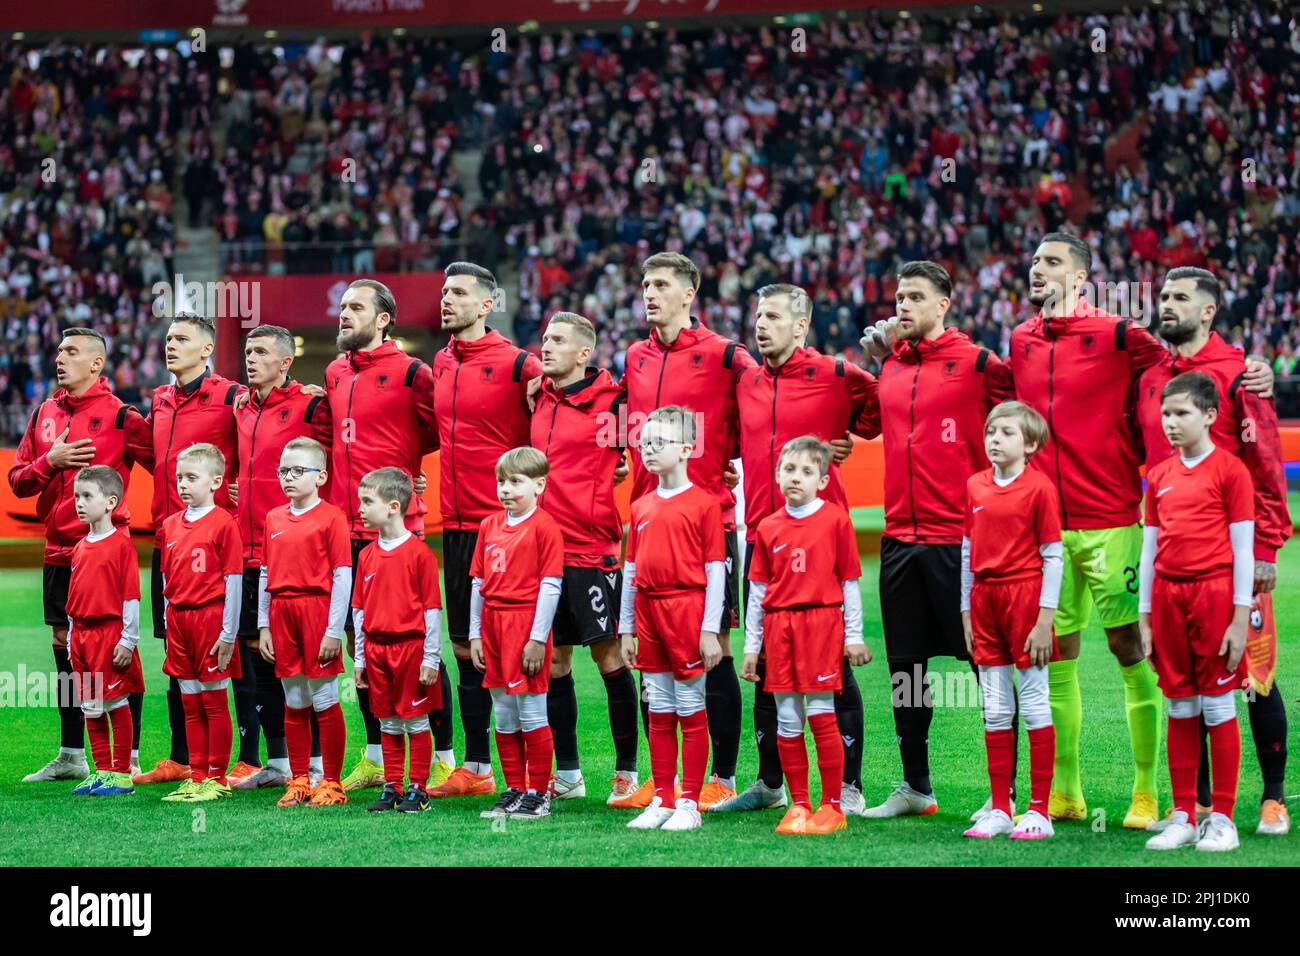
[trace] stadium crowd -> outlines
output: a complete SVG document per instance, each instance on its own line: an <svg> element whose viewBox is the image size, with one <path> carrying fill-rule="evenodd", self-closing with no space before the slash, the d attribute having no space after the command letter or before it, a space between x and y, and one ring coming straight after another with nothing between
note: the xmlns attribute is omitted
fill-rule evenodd
<svg viewBox="0 0 1300 956"><path fill-rule="evenodd" d="M512 258L520 277L513 318L517 340L535 343L548 316L567 309L590 317L601 335L596 361L620 376L626 350L644 328L636 266L653 249L684 252L701 266L700 318L751 346L754 291L770 281L795 281L815 294L811 342L859 361L859 329L892 311L893 270L907 259L936 258L954 273L956 321L979 342L1004 353L1011 327L1026 315L1023 249L1072 214L1094 250L1101 282L1147 284L1175 265L1208 265L1225 278L1222 330L1231 342L1272 362L1279 378L1294 371L1300 211L1296 83L1300 25L1279 1L1259 0L1229 10L1198 1L1111 15L996 13L946 24L916 18L821 22L797 34L772 27L511 36L505 50L468 50L441 39L368 36L351 43L237 44L226 59L109 47L4 48L9 70L0 98L0 439L15 441L31 405L51 390L49 358L63 326L88 323L109 336L115 389L145 409L151 388L168 378L160 358L162 326L150 319L148 286L172 272L178 186L191 224L215 227L231 270L370 272L432 268L461 256L493 268ZM470 205L450 158L463 145L481 147L480 202ZM209 132L220 108L228 127L224 151L217 156ZM1119 287L1139 309L1150 298ZM43 181L44 159L54 159L54 180ZM189 161L177 169L181 135Z"/></svg>

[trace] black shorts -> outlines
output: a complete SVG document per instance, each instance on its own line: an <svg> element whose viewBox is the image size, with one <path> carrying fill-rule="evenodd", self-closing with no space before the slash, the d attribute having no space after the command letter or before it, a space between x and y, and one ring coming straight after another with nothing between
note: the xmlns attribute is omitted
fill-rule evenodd
<svg viewBox="0 0 1300 956"><path fill-rule="evenodd" d="M241 611L237 635L241 641L254 641L259 640L258 615L260 567L246 567L243 571L243 582Z"/></svg>
<svg viewBox="0 0 1300 956"><path fill-rule="evenodd" d="M469 641L470 600L472 585L470 567L478 536L478 531L458 530L443 530L443 601L450 640L465 642Z"/></svg>
<svg viewBox="0 0 1300 956"><path fill-rule="evenodd" d="M737 536L737 531L724 531L726 546L726 578L724 592L722 617L724 632L728 629L739 627L743 622L743 609L739 602L739 581L741 574Z"/></svg>
<svg viewBox="0 0 1300 956"><path fill-rule="evenodd" d="M890 659L923 660L938 656L949 656L968 661L960 610L961 576L961 546L954 544L908 544L884 536L881 546L879 587L886 653Z"/></svg>
<svg viewBox="0 0 1300 956"><path fill-rule="evenodd" d="M161 569L161 551L156 546L151 553L151 606L154 637L159 640L165 640L166 635L165 624L165 607L163 593L163 581Z"/></svg>
<svg viewBox="0 0 1300 956"><path fill-rule="evenodd" d="M616 562L608 568L564 567L561 593L552 628L554 646L589 645L616 638L619 618L622 583L622 571Z"/></svg>
<svg viewBox="0 0 1300 956"><path fill-rule="evenodd" d="M66 611L71 571L71 566L44 564L43 569L43 608L45 624L53 628L68 628L68 617Z"/></svg>

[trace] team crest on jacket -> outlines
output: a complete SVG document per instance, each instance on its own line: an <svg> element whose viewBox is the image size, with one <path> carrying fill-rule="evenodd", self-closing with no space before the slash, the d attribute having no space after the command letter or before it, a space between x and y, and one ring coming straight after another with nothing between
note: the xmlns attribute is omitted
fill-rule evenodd
<svg viewBox="0 0 1300 956"><path fill-rule="evenodd" d="M88 433L91 435L97 434L100 430L102 426L102 418L97 416L90 419L88 429Z"/></svg>
<svg viewBox="0 0 1300 956"><path fill-rule="evenodd" d="M481 380L486 383L492 382L493 380L494 367L489 365L481 367Z"/></svg>
<svg viewBox="0 0 1300 956"><path fill-rule="evenodd" d="M804 370L804 375L806 379L811 380L815 377L817 369L815 365L809 365Z"/></svg>
<svg viewBox="0 0 1300 956"><path fill-rule="evenodd" d="M281 410L278 416L278 420L281 425L288 421L290 414L290 410L286 408Z"/></svg>
<svg viewBox="0 0 1300 956"><path fill-rule="evenodd" d="M388 374L380 374L377 379L377 388L384 389L386 385L388 378Z"/></svg>
<svg viewBox="0 0 1300 956"><path fill-rule="evenodd" d="M638 363L638 369L642 369L644 366L646 361L646 357L644 355L639 358Z"/></svg>
<svg viewBox="0 0 1300 956"><path fill-rule="evenodd" d="M200 394L198 402L200 406L207 407L210 403L211 397L209 393L205 392Z"/></svg>
<svg viewBox="0 0 1300 956"><path fill-rule="evenodd" d="M944 373L946 377L951 377L954 373L958 363L954 360L949 360L944 363Z"/></svg>
<svg viewBox="0 0 1300 956"><path fill-rule="evenodd" d="M1032 342L1026 341L1024 348L1024 353L1027 358L1030 353L1032 346Z"/></svg>
<svg viewBox="0 0 1300 956"><path fill-rule="evenodd" d="M690 363L692 368L699 369L702 365L704 356L701 354L693 354Z"/></svg>
<svg viewBox="0 0 1300 956"><path fill-rule="evenodd" d="M1082 351L1086 354L1092 354L1095 350L1096 341L1094 335L1085 335L1082 339Z"/></svg>

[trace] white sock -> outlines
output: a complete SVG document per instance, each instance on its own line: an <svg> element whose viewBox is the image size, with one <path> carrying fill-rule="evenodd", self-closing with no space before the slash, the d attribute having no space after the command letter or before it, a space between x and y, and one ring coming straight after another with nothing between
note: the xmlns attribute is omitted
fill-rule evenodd
<svg viewBox="0 0 1300 956"><path fill-rule="evenodd" d="M138 749L132 749L130 760L131 764L135 765L139 763L139 753Z"/></svg>
<svg viewBox="0 0 1300 956"><path fill-rule="evenodd" d="M266 766L271 768L287 776L291 773L289 761L287 757L281 758L267 758Z"/></svg>
<svg viewBox="0 0 1300 956"><path fill-rule="evenodd" d="M635 771L616 771L617 775L627 778L634 785L638 783L638 772L634 770Z"/></svg>
<svg viewBox="0 0 1300 956"><path fill-rule="evenodd" d="M323 754L309 757L309 771L323 772Z"/></svg>
<svg viewBox="0 0 1300 956"><path fill-rule="evenodd" d="M485 775L491 772L491 763L470 762L468 761L463 765L467 771L478 775Z"/></svg>
<svg viewBox="0 0 1300 956"><path fill-rule="evenodd" d="M456 766L456 761L453 749L436 751L436 759L452 767Z"/></svg>
<svg viewBox="0 0 1300 956"><path fill-rule="evenodd" d="M718 782L723 786L731 790L735 791L735 776L730 777L719 777Z"/></svg>
<svg viewBox="0 0 1300 956"><path fill-rule="evenodd" d="M365 758L371 762L382 765L383 761L382 745L378 744L367 744L365 750Z"/></svg>
<svg viewBox="0 0 1300 956"><path fill-rule="evenodd" d="M85 754L84 748L76 748L60 747L60 756L69 757L76 757L81 756L84 760Z"/></svg>
<svg viewBox="0 0 1300 956"><path fill-rule="evenodd" d="M570 783L577 783L582 780L581 770L556 770L556 776Z"/></svg>

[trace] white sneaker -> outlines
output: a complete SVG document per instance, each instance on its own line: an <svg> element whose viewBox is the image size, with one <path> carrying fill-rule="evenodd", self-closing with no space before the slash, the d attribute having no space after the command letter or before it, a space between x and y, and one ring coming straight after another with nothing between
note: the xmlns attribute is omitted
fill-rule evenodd
<svg viewBox="0 0 1300 956"><path fill-rule="evenodd" d="M1190 822L1188 816L1185 811L1175 811L1173 815L1169 818L1163 830L1146 841L1146 848L1153 850L1174 850L1181 847L1195 845L1198 837L1198 828Z"/></svg>
<svg viewBox="0 0 1300 956"><path fill-rule="evenodd" d="M1014 825L1009 815L1003 811L991 809L988 813L984 814L973 826L964 831L963 836L967 837L987 839L1012 833Z"/></svg>
<svg viewBox="0 0 1300 956"><path fill-rule="evenodd" d="M782 808L788 806L788 799L784 786L770 788L760 779L756 779L749 787L730 798L711 805L707 812L732 812Z"/></svg>
<svg viewBox="0 0 1300 956"><path fill-rule="evenodd" d="M573 772L567 771L557 771L551 779L549 791L553 800L564 800L582 798L586 796L585 782L580 771ZM570 779L561 775L565 773L576 773L576 779Z"/></svg>
<svg viewBox="0 0 1300 956"><path fill-rule="evenodd" d="M63 780L80 780L88 776L89 772L87 761L84 754L72 755L61 753L39 770L24 777L22 782L49 782Z"/></svg>
<svg viewBox="0 0 1300 956"><path fill-rule="evenodd" d="M847 816L863 816L866 810L865 800L860 790L854 785L847 783L842 783L840 810Z"/></svg>
<svg viewBox="0 0 1300 956"><path fill-rule="evenodd" d="M638 776L637 772L616 771L611 783L611 791L606 803L611 805L634 794L639 789Z"/></svg>
<svg viewBox="0 0 1300 956"><path fill-rule="evenodd" d="M290 776L271 766L267 765L232 784L233 789L248 790L254 790L266 787L287 787L290 780ZM314 786L311 776L309 774L309 782Z"/></svg>
<svg viewBox="0 0 1300 956"><path fill-rule="evenodd" d="M662 805L662 798L656 796L647 807L636 817L627 824L628 828L635 829L660 829L673 816L675 811Z"/></svg>
<svg viewBox="0 0 1300 956"><path fill-rule="evenodd" d="M977 823L981 818L992 810L992 799L990 795L979 809L976 810L969 818L970 822ZM1016 806L1013 799L1010 804L1011 808L1010 816L1014 819L1016 816Z"/></svg>
<svg viewBox="0 0 1300 956"><path fill-rule="evenodd" d="M1196 847L1198 851L1220 852L1238 849L1239 845L1238 831L1232 819L1222 813L1214 812L1199 826L1199 837L1196 841Z"/></svg>
<svg viewBox="0 0 1300 956"><path fill-rule="evenodd" d="M937 801L933 794L928 795L919 793L905 783L896 789L883 803L864 811L861 816L868 818L889 818L910 815L930 815L937 812Z"/></svg>
<svg viewBox="0 0 1300 956"><path fill-rule="evenodd" d="M1054 836L1054 828L1049 818L1035 810L1030 810L1022 815L1010 835L1010 839L1025 840L1032 840L1049 838Z"/></svg>
<svg viewBox="0 0 1300 956"><path fill-rule="evenodd" d="M689 800L677 800L675 808L659 829L666 831L682 831L698 829L703 825L697 802Z"/></svg>

